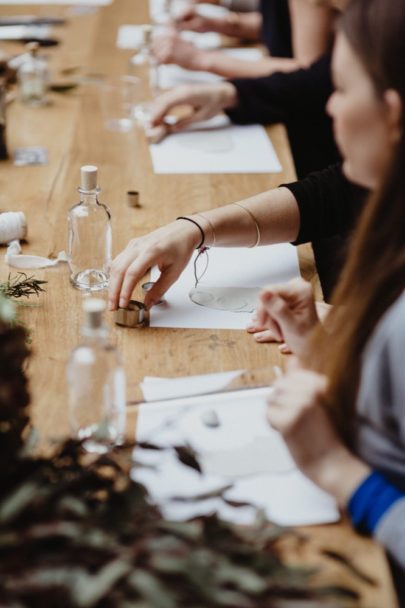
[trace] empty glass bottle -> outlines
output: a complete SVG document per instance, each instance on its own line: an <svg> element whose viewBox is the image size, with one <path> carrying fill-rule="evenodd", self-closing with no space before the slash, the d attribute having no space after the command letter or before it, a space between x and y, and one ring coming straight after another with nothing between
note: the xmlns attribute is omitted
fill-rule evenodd
<svg viewBox="0 0 405 608"><path fill-rule="evenodd" d="M47 94L50 80L49 68L46 59L38 54L39 46L38 42L32 42L27 44L28 56L21 65L18 71L18 77L20 96L21 101L26 104L35 106L44 105L48 102Z"/></svg>
<svg viewBox="0 0 405 608"><path fill-rule="evenodd" d="M97 184L97 167L88 165L81 168L81 185L78 189L80 196L80 202L71 208L68 217L68 227L69 231L68 244L68 259L70 270L70 279L75 288L84 290L97 291L106 288L108 284L111 259L112 236L111 231L111 216L108 208L97 199L100 189Z"/></svg>
<svg viewBox="0 0 405 608"><path fill-rule="evenodd" d="M150 113L149 109L150 103L159 93L159 67L152 50L152 43L153 27L145 24L142 28L142 42L138 52L130 59L130 74L140 80L140 88L137 101L133 108L133 116L137 121L143 125L148 122Z"/></svg>
<svg viewBox="0 0 405 608"><path fill-rule="evenodd" d="M105 310L105 301L94 298L89 298L83 301L83 309L85 313L85 322L81 329L83 340L72 352L67 367L67 377L69 393L69 415L72 435L84 441L84 446L88 451L101 453L106 451L115 445L122 443L125 430L125 375L119 353L109 342L107 329L103 324L103 314Z"/></svg>

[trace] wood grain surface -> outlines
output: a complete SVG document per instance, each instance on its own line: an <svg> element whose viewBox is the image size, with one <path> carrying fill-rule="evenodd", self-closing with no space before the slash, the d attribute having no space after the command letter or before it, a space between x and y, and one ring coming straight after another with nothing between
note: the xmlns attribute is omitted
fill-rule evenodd
<svg viewBox="0 0 405 608"><path fill-rule="evenodd" d="M111 5L81 14L67 6L0 6L0 15L32 13L67 17L66 25L54 30L61 43L58 47L46 49L55 82L69 78L61 72L69 67L84 82L77 89L65 94L52 93L50 105L39 108L29 108L16 101L8 108L8 146L11 153L18 146L40 145L48 148L49 162L46 166L15 167L11 160L0 164L0 211L25 211L29 227L28 242L23 245L24 253L53 256L67 247L67 212L78 200L79 169L82 164L96 164L99 168L101 199L111 208L112 216L114 254L118 253L133 236L142 234L181 215L235 201L294 179L295 174L284 126L277 125L267 129L283 166L282 175L154 175L144 134L136 128L127 133L115 133L104 129L100 108L100 78L125 74L131 52L116 49L115 43L118 26L125 23L145 23L148 19L146 0L115 0ZM30 332L33 353L28 367L32 396L32 418L45 447L46 440L63 437L69 434L65 366L71 349L78 343L83 295L71 287L66 264L54 269L35 271L36 277L47 280L46 293L28 307L19 307L19 317ZM283 365L285 361L275 345L258 345L244 331L146 329L140 330L117 328L108 316L112 339L123 354L128 381L128 399L134 398L137 384L146 375L177 376L245 368L252 369ZM346 522L332 526L323 526L306 530L312 541L312 556L298 548L288 549L292 559L321 564L325 579L337 583L345 580L346 574L320 557L318 547L330 546L349 555L363 570L376 579L376 587L355 582L362 596L357 605L372 608L390 608L396 606L384 554L372 541L358 537ZM301 270L305 277L316 282L310 246L300 247ZM126 203L126 192L133 189L140 191L141 209L129 208ZM132 433L136 418L135 409L129 408L128 432ZM8 53L21 51L21 46L4 42L1 48ZM1 255L0 278L6 277L10 269L6 266Z"/></svg>

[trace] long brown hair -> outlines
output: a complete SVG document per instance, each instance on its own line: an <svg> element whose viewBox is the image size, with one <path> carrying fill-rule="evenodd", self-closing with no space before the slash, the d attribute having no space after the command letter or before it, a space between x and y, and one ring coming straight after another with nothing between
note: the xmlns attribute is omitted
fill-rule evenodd
<svg viewBox="0 0 405 608"><path fill-rule="evenodd" d="M333 335L326 338L321 329L316 331L311 342L307 359L310 367L328 375L330 384L327 400L331 416L342 438L348 443L352 443L355 403L360 378L361 358L366 344L382 315L398 297L405 288L405 112L402 111L401 138L396 146L390 168L379 191L372 195L364 210L351 247L347 264L333 298L335 306L331 316ZM365 68L374 83L377 94L381 94L388 89L396 89L405 107L405 70L403 64L405 53L405 0L394 0L387 4L387 0L352 0L341 19L339 27Z"/></svg>

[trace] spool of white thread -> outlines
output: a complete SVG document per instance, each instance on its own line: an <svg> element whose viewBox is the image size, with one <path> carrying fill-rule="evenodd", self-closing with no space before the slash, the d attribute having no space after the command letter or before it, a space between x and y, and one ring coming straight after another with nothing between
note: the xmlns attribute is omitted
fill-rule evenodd
<svg viewBox="0 0 405 608"><path fill-rule="evenodd" d="M5 212L0 214L0 244L7 244L11 241L24 239L27 235L27 224L25 216L23 212Z"/></svg>

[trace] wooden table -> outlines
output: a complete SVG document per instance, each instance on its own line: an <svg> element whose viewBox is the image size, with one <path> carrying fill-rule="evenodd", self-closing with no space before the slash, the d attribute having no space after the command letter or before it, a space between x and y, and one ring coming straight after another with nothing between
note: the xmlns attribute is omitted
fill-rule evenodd
<svg viewBox="0 0 405 608"><path fill-rule="evenodd" d="M28 108L15 101L8 111L8 146L10 151L19 146L42 145L49 149L49 165L19 168L10 161L2 163L0 169L0 210L22 210L26 213L29 229L29 240L23 251L52 257L67 246L67 210L78 201L79 170L82 164L96 164L99 168L102 201L108 204L112 212L114 253L118 253L132 237L148 231L181 215L231 202L276 186L281 182L294 179L294 169L284 128L278 125L268 129L284 169L282 175L181 175L154 175L144 135L138 129L122 134L105 130L102 123L97 85L87 84L66 95L52 94L52 105L40 108ZM177 376L243 368L259 368L284 362L275 345L257 345L245 332L224 330L178 330L162 329L132 330L115 327L109 318L112 337L123 355L129 384L129 400L136 384L146 375ZM20 309L20 317L30 331L33 354L29 366L32 397L32 417L34 424L44 438L65 436L68 430L65 366L69 353L79 340L82 294L70 286L67 267L62 266L44 271L35 271L35 275L48 281L46 294L40 297L38 307ZM90 83L95 74L118 75L125 73L131 52L116 50L115 43L118 25L126 23L142 23L148 20L145 0L116 0L111 6L79 15L67 7L1 7L0 15L33 13L68 17L67 25L55 31L62 43L59 47L47 50L55 80L62 68L77 67ZM346 523L311 529L313 555L300 558L319 563L316 547L326 545L347 552L362 569L378 581L375 588L359 585L362 596L361 606L390 608L395 606L391 583L383 553L372 541L359 538ZM132 189L140 191L142 209L132 209L126 205L126 191ZM308 247L300 250L301 266L306 276L314 275ZM324 580L342 581L344 573L324 561ZM1 260L0 277L6 277L9 270ZM20 46L3 44L3 49L20 51Z"/></svg>

